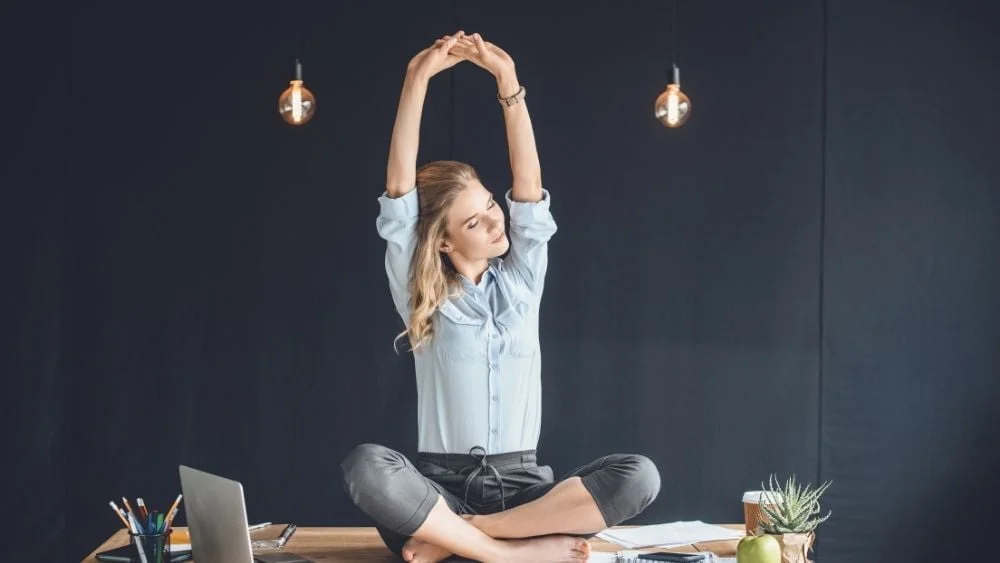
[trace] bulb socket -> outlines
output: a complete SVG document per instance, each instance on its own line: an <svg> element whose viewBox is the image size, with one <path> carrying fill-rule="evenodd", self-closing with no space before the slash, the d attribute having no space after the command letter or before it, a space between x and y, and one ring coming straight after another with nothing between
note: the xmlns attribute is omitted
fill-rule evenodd
<svg viewBox="0 0 1000 563"><path fill-rule="evenodd" d="M297 58L295 62L295 66L294 79L297 80L302 80L302 67L301 63Z"/></svg>
<svg viewBox="0 0 1000 563"><path fill-rule="evenodd" d="M667 81L668 85L673 84L680 85L680 72L679 68L676 64L672 64L667 70Z"/></svg>

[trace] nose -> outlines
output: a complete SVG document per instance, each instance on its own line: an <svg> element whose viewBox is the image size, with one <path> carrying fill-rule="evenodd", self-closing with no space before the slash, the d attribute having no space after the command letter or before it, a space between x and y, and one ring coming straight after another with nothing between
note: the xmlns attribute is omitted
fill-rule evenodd
<svg viewBox="0 0 1000 563"><path fill-rule="evenodd" d="M503 225L504 225L503 221L498 219L494 219L490 231L491 237L494 238L503 230Z"/></svg>

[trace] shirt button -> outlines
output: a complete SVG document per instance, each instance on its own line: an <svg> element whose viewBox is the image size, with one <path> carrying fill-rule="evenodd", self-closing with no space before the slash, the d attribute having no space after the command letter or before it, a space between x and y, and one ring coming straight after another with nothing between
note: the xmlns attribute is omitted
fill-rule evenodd
<svg viewBox="0 0 1000 563"><path fill-rule="evenodd" d="M499 432L495 428L491 430L491 432L494 436L495 435Z"/></svg>
<svg viewBox="0 0 1000 563"><path fill-rule="evenodd" d="M495 394L491 396L492 401L497 402L499 397L497 396L499 395Z"/></svg>

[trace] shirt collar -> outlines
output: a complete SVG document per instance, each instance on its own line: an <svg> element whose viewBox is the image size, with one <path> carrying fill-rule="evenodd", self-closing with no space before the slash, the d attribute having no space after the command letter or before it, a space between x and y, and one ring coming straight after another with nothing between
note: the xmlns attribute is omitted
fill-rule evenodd
<svg viewBox="0 0 1000 563"><path fill-rule="evenodd" d="M460 277L464 285L471 288L482 290L494 280L497 274L496 271L496 264L494 260L490 260L488 263L488 268L484 272L478 285L474 284L470 279L460 274Z"/></svg>

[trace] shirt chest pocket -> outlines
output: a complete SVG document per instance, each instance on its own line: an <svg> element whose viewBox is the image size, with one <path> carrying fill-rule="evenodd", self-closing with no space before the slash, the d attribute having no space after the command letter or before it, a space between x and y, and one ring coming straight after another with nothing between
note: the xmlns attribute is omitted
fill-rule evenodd
<svg viewBox="0 0 1000 563"><path fill-rule="evenodd" d="M517 357L525 357L533 355L538 348L538 330L537 321L530 306L525 302L519 302L497 316L497 323L503 328L506 344L505 353Z"/></svg>
<svg viewBox="0 0 1000 563"><path fill-rule="evenodd" d="M487 358L486 342L484 332L486 319L476 314L464 312L450 302L445 302L439 309L440 314L435 325L435 347L444 356L453 359L464 359Z"/></svg>

